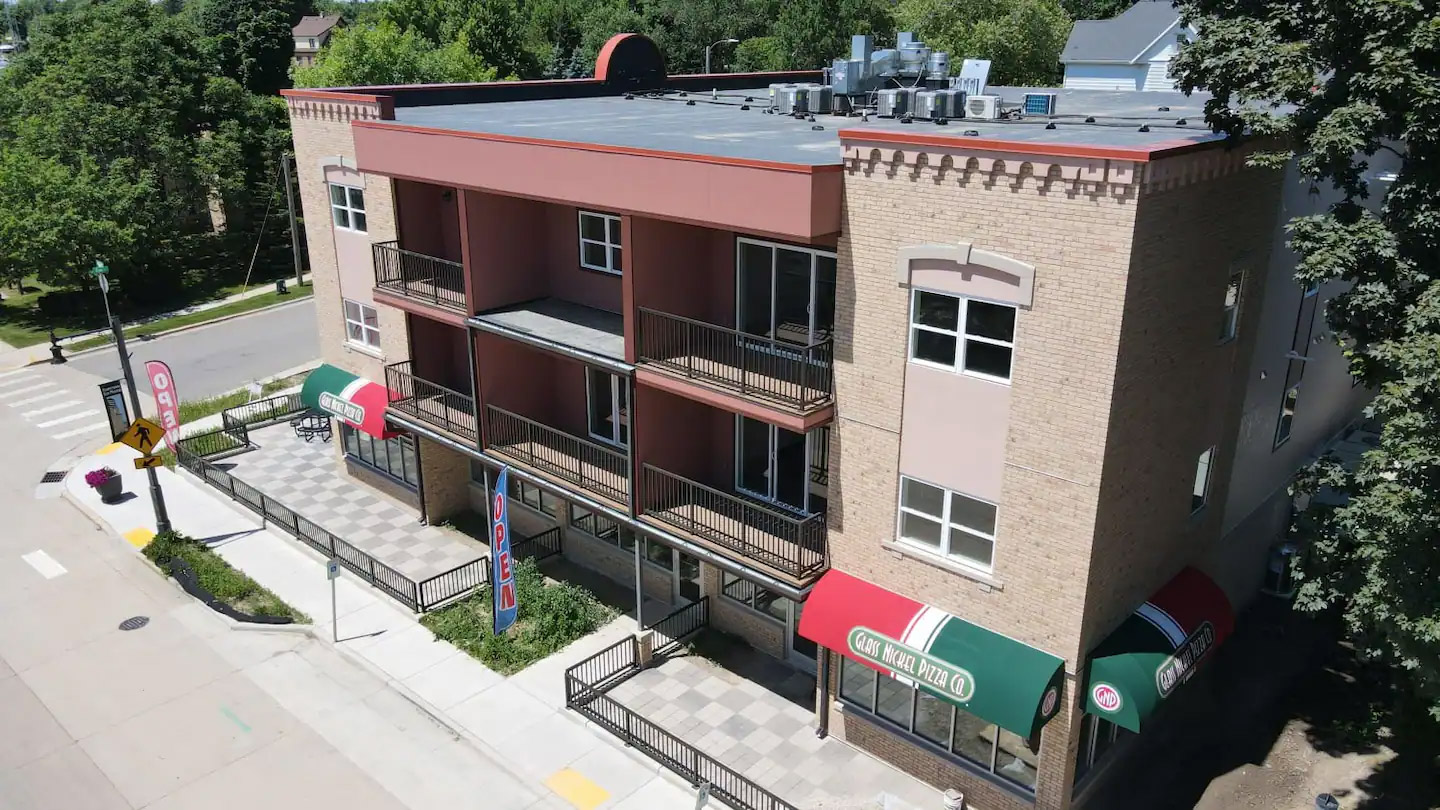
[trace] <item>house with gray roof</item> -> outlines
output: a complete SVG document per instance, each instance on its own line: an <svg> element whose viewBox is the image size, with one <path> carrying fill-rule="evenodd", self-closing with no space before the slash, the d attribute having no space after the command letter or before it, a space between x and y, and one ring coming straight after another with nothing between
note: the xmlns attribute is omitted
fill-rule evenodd
<svg viewBox="0 0 1440 810"><path fill-rule="evenodd" d="M1178 42L1195 37L1195 30L1181 23L1178 11L1169 0L1141 0L1116 17L1108 20L1084 20L1076 21L1061 57L1065 69L1063 86L1068 89L1101 90L1175 90L1175 83L1169 74L1169 63L1178 50Z"/></svg>
<svg viewBox="0 0 1440 810"><path fill-rule="evenodd" d="M295 47L295 60L301 67L313 64L320 49L324 47L335 28L342 24L342 18L338 15L303 16L299 23L292 28Z"/></svg>

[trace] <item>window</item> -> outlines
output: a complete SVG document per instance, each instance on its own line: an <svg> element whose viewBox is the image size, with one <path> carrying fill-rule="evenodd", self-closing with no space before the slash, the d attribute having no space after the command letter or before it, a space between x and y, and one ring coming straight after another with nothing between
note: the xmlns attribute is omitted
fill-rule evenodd
<svg viewBox="0 0 1440 810"><path fill-rule="evenodd" d="M313 38L309 38L307 42L309 49L316 49L316 40Z"/></svg>
<svg viewBox="0 0 1440 810"><path fill-rule="evenodd" d="M992 569L998 508L993 504L902 476L901 483L898 536L901 540L937 554L954 558L967 564L988 570Z"/></svg>
<svg viewBox="0 0 1440 810"><path fill-rule="evenodd" d="M1077 765L1075 778L1077 783L1113 748L1116 743L1133 733L1101 718L1086 713L1082 720L1079 745L1077 753Z"/></svg>
<svg viewBox="0 0 1440 810"><path fill-rule="evenodd" d="M367 224L363 189L330 183L329 185L333 220L336 228L364 233L367 229Z"/></svg>
<svg viewBox="0 0 1440 810"><path fill-rule="evenodd" d="M528 482L522 480L512 475L509 479L508 489L510 498L535 511L556 519L560 518L564 504L560 498ZM470 460L471 479L475 484L486 484L485 465L479 461ZM488 481L491 496L494 491L495 475L490 475Z"/></svg>
<svg viewBox="0 0 1440 810"><path fill-rule="evenodd" d="M349 342L378 349L380 344L377 312L373 306L346 299L343 302L346 325L346 335Z"/></svg>
<svg viewBox="0 0 1440 810"><path fill-rule="evenodd" d="M841 658L840 696L843 701L886 721L891 725L985 772L993 774L1032 792L1036 783L1038 759L1038 744L997 726L927 692L875 671L848 658Z"/></svg>
<svg viewBox="0 0 1440 810"><path fill-rule="evenodd" d="M964 298L916 289L912 295L910 357L912 361L943 368L972 376L1004 382L1011 380L1016 310L1014 306Z"/></svg>
<svg viewBox="0 0 1440 810"><path fill-rule="evenodd" d="M636 539L634 533L629 529L578 506L572 506L570 524L574 528L629 553L634 553Z"/></svg>
<svg viewBox="0 0 1440 810"><path fill-rule="evenodd" d="M1226 286L1222 312L1222 322L1219 340L1222 344L1235 338L1237 333L1241 294L1244 277L1244 268L1231 270Z"/></svg>
<svg viewBox="0 0 1440 810"><path fill-rule="evenodd" d="M1208 497L1208 487L1210 479L1213 450L1213 446L1205 451L1198 457L1192 494L1192 513L1197 512L1206 505Z"/></svg>
<svg viewBox="0 0 1440 810"><path fill-rule="evenodd" d="M728 599L739 603L750 609L781 622L786 621L790 600L726 571L722 571L722 595Z"/></svg>
<svg viewBox="0 0 1440 810"><path fill-rule="evenodd" d="M414 489L418 487L418 465L413 437L405 435L386 440L378 439L341 422L340 429L346 457L352 461L382 473Z"/></svg>
<svg viewBox="0 0 1440 810"><path fill-rule="evenodd" d="M621 221L620 217L584 211L579 211L579 236L580 264L582 268L618 275L622 273Z"/></svg>
<svg viewBox="0 0 1440 810"><path fill-rule="evenodd" d="M1291 435L1298 397L1299 385L1287 389L1283 397L1277 425L1274 447L1278 448L1289 440Z"/></svg>
<svg viewBox="0 0 1440 810"><path fill-rule="evenodd" d="M624 447L628 441L628 388L625 380L616 375L596 369L587 367L585 371L586 380L588 427L590 436L608 444Z"/></svg>
<svg viewBox="0 0 1440 810"><path fill-rule="evenodd" d="M808 248L736 237L736 330L774 344L757 341L757 347L779 350L808 346L830 338L834 329L837 262L835 253Z"/></svg>

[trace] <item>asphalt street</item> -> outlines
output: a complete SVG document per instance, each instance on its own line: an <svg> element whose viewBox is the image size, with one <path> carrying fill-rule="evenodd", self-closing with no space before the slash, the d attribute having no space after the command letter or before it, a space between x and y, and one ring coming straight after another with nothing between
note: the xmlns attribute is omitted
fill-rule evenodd
<svg viewBox="0 0 1440 810"><path fill-rule="evenodd" d="M319 352L314 300L308 300L151 340L127 340L141 395L150 394L143 372L143 362L160 359L170 365L181 399L201 399L235 389L255 380L265 378L318 358ZM107 379L118 379L121 375L118 356L112 348L73 358L68 367Z"/></svg>

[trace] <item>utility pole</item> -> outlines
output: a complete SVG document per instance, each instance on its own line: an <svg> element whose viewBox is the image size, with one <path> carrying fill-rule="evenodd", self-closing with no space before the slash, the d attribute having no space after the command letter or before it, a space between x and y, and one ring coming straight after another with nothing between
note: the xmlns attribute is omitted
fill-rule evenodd
<svg viewBox="0 0 1440 810"><path fill-rule="evenodd" d="M281 157L287 200L287 205L292 242L292 249L295 267L297 287L303 285L303 261L300 244L300 239L296 219L292 177L290 165L292 155L284 153Z"/></svg>

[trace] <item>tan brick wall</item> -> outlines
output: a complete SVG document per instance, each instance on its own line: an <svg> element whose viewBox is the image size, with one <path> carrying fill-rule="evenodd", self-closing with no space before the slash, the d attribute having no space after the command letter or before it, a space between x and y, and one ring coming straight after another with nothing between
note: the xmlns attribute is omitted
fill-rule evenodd
<svg viewBox="0 0 1440 810"><path fill-rule="evenodd" d="M724 596L722 592L722 571L714 566L706 564L703 576L703 593L709 597L709 620L712 627L743 639L757 650L776 658L784 658L785 650L784 625L770 617L761 615Z"/></svg>
<svg viewBox="0 0 1440 810"><path fill-rule="evenodd" d="M423 498L427 522L433 525L470 508L470 496L469 457L442 444L417 436L417 448L419 455L421 478L421 494Z"/></svg>
<svg viewBox="0 0 1440 810"><path fill-rule="evenodd" d="M300 199L305 221L322 360L373 380L384 381L383 366L409 357L404 312L385 306L377 306L381 335L381 352L374 353L347 345L331 213L322 161L325 157L344 157L346 166L355 166L355 150L350 122L355 116L376 117L372 105L289 99L289 105ZM387 177L364 175L368 237L372 243L396 239L392 185Z"/></svg>

